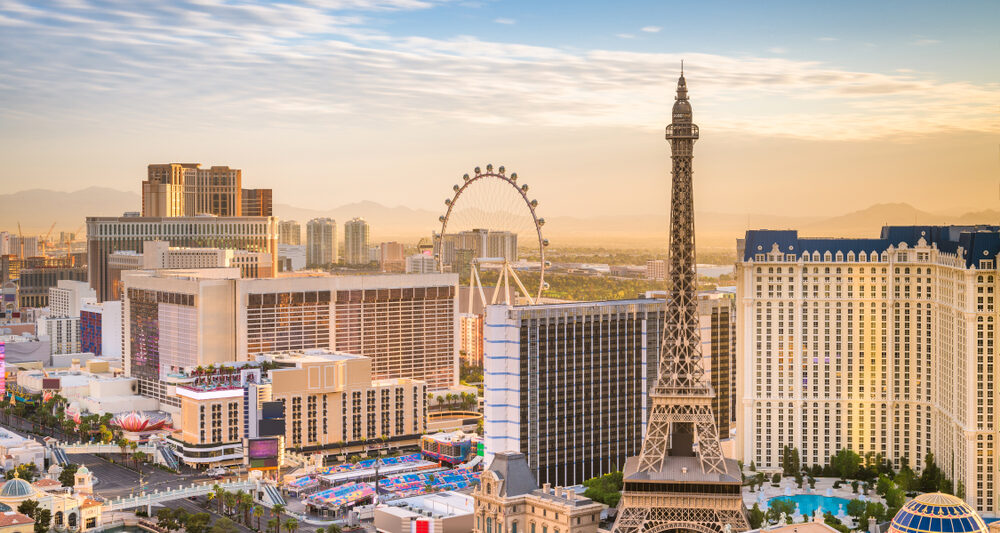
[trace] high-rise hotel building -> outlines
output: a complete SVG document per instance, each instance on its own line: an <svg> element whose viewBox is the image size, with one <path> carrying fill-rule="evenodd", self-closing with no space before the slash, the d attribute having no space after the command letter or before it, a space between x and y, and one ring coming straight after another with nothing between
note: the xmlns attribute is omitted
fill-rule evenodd
<svg viewBox="0 0 1000 533"><path fill-rule="evenodd" d="M345 262L349 265L363 265L369 263L369 252L370 230L369 224L363 218L355 218L348 221L344 224L345 241Z"/></svg>
<svg viewBox="0 0 1000 533"><path fill-rule="evenodd" d="M307 247L306 260L307 266L320 266L338 262L339 258L336 221L329 218L314 218L307 223Z"/></svg>
<svg viewBox="0 0 1000 533"><path fill-rule="evenodd" d="M124 216L120 217L87 217L88 274L91 287L95 289L99 301L119 298L115 274L109 266L109 255L117 251L128 250L138 253L143 252L145 241L165 241L172 247L219 248L271 253L270 273L277 272L277 220L272 217L231 217L197 216L155 217Z"/></svg>
<svg viewBox="0 0 1000 533"><path fill-rule="evenodd" d="M997 372L996 349L998 261L1000 250L1000 226L912 226L883 228L878 239L834 239L800 238L796 231L749 231L740 243L737 267L737 434L743 439L737 457L763 468L778 468L783 445L798 448L803 464L825 464L839 449L848 448L860 454L882 454L898 468L904 461L918 471L930 451L949 478L963 486L967 501L983 513L1000 513L1000 501L994 489L1000 475Z"/></svg>
<svg viewBox="0 0 1000 533"><path fill-rule="evenodd" d="M237 268L183 270L129 271L123 273L123 323L124 335L123 366L127 375L139 378L140 394L158 399L163 407L179 407L174 376L182 375L199 366L256 360L259 355L317 348L370 357L373 380L404 378L422 381L432 390L446 389L457 383L457 276L453 274L345 276L318 274L275 278L241 279Z"/></svg>
<svg viewBox="0 0 1000 533"><path fill-rule="evenodd" d="M590 478L622 469L627 457L639 454L645 429L648 389L655 382L665 309L662 299L625 300L518 306L495 305L486 307L484 375L485 387L485 450L488 463L498 452L511 451L523 453L538 484L577 485Z"/></svg>

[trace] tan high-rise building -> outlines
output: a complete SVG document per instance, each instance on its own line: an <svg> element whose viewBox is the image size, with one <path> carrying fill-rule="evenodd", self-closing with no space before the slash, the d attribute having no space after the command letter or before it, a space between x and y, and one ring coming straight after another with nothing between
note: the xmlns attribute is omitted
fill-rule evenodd
<svg viewBox="0 0 1000 533"><path fill-rule="evenodd" d="M338 244L336 224L335 220L328 218L314 218L307 223L307 256L306 260L307 266L321 266L339 262Z"/></svg>
<svg viewBox="0 0 1000 533"><path fill-rule="evenodd" d="M265 216L269 217L273 215L273 210L272 189L241 189L241 208L239 216Z"/></svg>
<svg viewBox="0 0 1000 533"><path fill-rule="evenodd" d="M241 250L268 253L271 260L271 272L277 272L277 220L271 217L223 217L203 216L154 218L133 216L119 217L87 217L88 274L91 286L95 289L99 301L118 299L113 269L109 268L109 256L116 251L125 250L142 253L145 241L164 241L173 247L198 247Z"/></svg>
<svg viewBox="0 0 1000 533"><path fill-rule="evenodd" d="M460 354L463 362L468 365L475 366L483 366L484 345L483 326L483 322L484 318L482 314L470 313L464 313L460 315Z"/></svg>
<svg viewBox="0 0 1000 533"><path fill-rule="evenodd" d="M279 222L279 244L290 245L302 245L302 229L300 224L294 220L284 220Z"/></svg>
<svg viewBox="0 0 1000 533"><path fill-rule="evenodd" d="M798 448L803 465L823 465L840 449L883 455L896 469L904 462L919 472L930 452L947 477L963 487L966 501L983 513L1000 513L1000 500L993 489L1000 478L996 425L1000 388L995 386L998 312L1000 226L884 227L879 239L801 239L795 231L749 231L739 245L737 269L737 435L743 440L737 454L748 465L752 460L758 468L779 468L783 446Z"/></svg>
<svg viewBox="0 0 1000 533"><path fill-rule="evenodd" d="M142 217L177 217L209 214L224 217L251 216L271 216L272 206L272 194L270 189L242 189L242 171L225 166L213 166L203 169L199 163L148 164L147 179L142 182Z"/></svg>
<svg viewBox="0 0 1000 533"><path fill-rule="evenodd" d="M310 450L357 446L374 439L388 438L397 446L418 443L421 434L426 430L427 386L423 381L407 379L373 380L372 358L323 350L308 351L264 356L279 366L270 371L272 399L284 403L286 424L285 443L288 448Z"/></svg>
<svg viewBox="0 0 1000 533"><path fill-rule="evenodd" d="M379 260L382 272L405 272L406 262L404 255L404 248L402 244L397 242L382 242L379 247L380 251Z"/></svg>
<svg viewBox="0 0 1000 533"><path fill-rule="evenodd" d="M364 265L369 263L369 249L370 229L368 224L363 218L355 218L345 223L344 227L345 237L345 262L349 265Z"/></svg>

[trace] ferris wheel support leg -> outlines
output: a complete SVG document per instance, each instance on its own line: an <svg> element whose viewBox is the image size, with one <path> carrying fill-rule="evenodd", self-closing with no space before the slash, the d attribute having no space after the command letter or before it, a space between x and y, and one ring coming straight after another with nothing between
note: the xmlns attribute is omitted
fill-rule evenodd
<svg viewBox="0 0 1000 533"><path fill-rule="evenodd" d="M506 265L510 270L511 275L518 287L524 295L528 301L530 306L536 303L533 297L529 293L511 266Z"/></svg>

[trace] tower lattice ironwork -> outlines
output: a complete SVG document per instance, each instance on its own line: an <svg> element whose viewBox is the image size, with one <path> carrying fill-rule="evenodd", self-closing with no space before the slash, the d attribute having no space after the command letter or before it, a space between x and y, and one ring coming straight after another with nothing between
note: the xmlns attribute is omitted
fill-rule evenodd
<svg viewBox="0 0 1000 533"><path fill-rule="evenodd" d="M711 403L715 395L702 367L697 298L692 170L693 146L699 135L698 126L694 124L682 68L672 113L672 123L666 127L666 139L671 143L672 185L670 219L669 268L671 287L668 293L663 340L660 350L658 380L650 393L651 407L641 454L628 460L625 467L625 484L614 533L658 533L666 531L698 531L702 533L736 532L750 529L741 495L741 478L736 461L723 456Z"/></svg>

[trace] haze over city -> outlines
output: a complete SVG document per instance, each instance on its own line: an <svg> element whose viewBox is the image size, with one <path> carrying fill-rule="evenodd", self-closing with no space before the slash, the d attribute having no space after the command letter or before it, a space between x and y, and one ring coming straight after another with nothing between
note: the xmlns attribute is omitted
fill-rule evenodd
<svg viewBox="0 0 1000 533"><path fill-rule="evenodd" d="M247 181L284 184L275 191L275 203L322 211L365 200L438 213L452 183L477 164L503 164L530 181L548 216L662 215L670 163L661 134L673 100L671 87L682 61L698 104L694 117L705 132L696 158L698 211L736 215L838 216L879 203L907 203L924 212L955 215L997 207L1000 179L1000 71L995 64L1000 6L994 2L963 2L946 8L934 2L742 3L629 2L625 3L446 2L411 0L281 3L215 1L167 2L138 6L131 2L78 0L58 2L4 2L0 8L0 179L7 193L34 188L73 191L94 185L133 193L149 162L194 161L240 167Z"/></svg>

